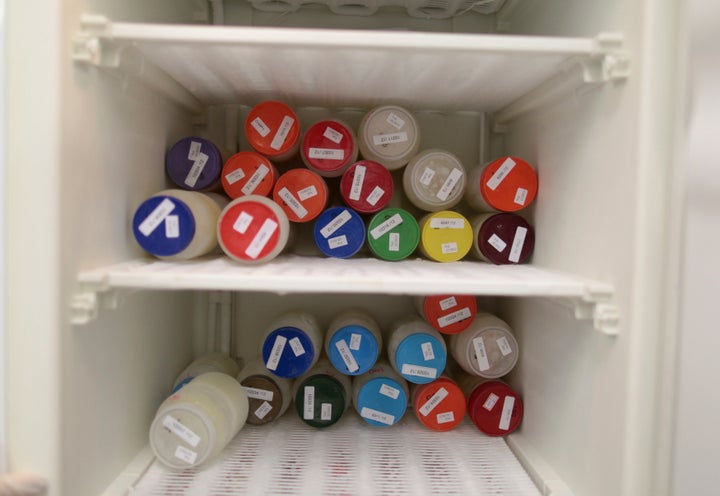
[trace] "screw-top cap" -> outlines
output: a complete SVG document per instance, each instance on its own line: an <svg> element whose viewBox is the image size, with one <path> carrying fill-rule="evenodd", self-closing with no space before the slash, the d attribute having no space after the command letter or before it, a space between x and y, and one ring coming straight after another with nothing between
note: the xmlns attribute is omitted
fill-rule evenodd
<svg viewBox="0 0 720 496"><path fill-rule="evenodd" d="M208 189L215 185L219 178L223 165L223 160L219 150L212 142L206 139L194 136L184 138L175 143L168 151L166 155L166 170L171 180L179 187L183 189L196 191Z"/></svg>
<svg viewBox="0 0 720 496"><path fill-rule="evenodd" d="M236 198L252 194L263 196L269 195L277 178L277 172L270 160L256 152L244 151L231 156L223 166L221 180L223 189L230 198Z"/></svg>
<svg viewBox="0 0 720 496"><path fill-rule="evenodd" d="M347 407L350 400L347 396L344 388L340 382L332 376L324 374L315 374L303 380L297 389L295 400L295 408L300 418L307 424L313 427L328 427L336 423L341 418Z"/></svg>
<svg viewBox="0 0 720 496"><path fill-rule="evenodd" d="M316 221L314 227L314 238L317 246L326 256L338 258L348 258L356 254L364 246L365 236L365 226L361 217L351 209L344 207L331 207L323 212Z"/></svg>
<svg viewBox="0 0 720 496"><path fill-rule="evenodd" d="M264 101L253 107L249 113L245 125L245 130L248 141L254 150L268 157L283 160L290 157L299 145L300 129L298 117L289 106L281 102L275 101Z"/></svg>
<svg viewBox="0 0 720 496"><path fill-rule="evenodd" d="M435 329L444 334L456 334L462 331L468 327L475 317L477 313L477 303L475 297L471 295L432 295L423 297L422 306L423 313L425 318Z"/></svg>
<svg viewBox="0 0 720 496"><path fill-rule="evenodd" d="M417 386L413 394L413 403L416 416L423 425L430 429L437 431L448 431L458 426L466 413L466 399L460 387L453 381L446 377L441 377L430 383Z"/></svg>
<svg viewBox="0 0 720 496"><path fill-rule="evenodd" d="M478 429L489 436L503 436L511 433L519 427L523 416L523 406L522 401L518 394L506 384L500 381L488 381L481 384L474 389L468 399L468 412L471 419Z"/></svg>
<svg viewBox="0 0 720 496"><path fill-rule="evenodd" d="M420 232L418 224L414 217L407 211L399 208L388 208L377 213L371 220L368 226L368 243L371 250L376 256L384 260L395 261L404 259L413 254L417 247L420 239Z"/></svg>
<svg viewBox="0 0 720 496"><path fill-rule="evenodd" d="M449 211L441 211L426 216L420 221L421 235L421 250L426 257L439 262L449 262L461 260L471 249L473 240L472 227L466 218L457 212Z"/></svg>
<svg viewBox="0 0 720 496"><path fill-rule="evenodd" d="M507 156L499 158L493 161L484 168L480 176L480 183L469 184L469 188L479 188L483 199L493 209L504 212L513 212L524 208L532 202L536 196L538 185L538 179L535 171L528 162L516 157Z"/></svg>
<svg viewBox="0 0 720 496"><path fill-rule="evenodd" d="M447 356L444 344L434 336L426 333L414 333L402 340L398 346L395 356L395 361L398 371L407 381L418 384L423 384L431 382L440 376L445 369Z"/></svg>
<svg viewBox="0 0 720 496"><path fill-rule="evenodd" d="M247 423L253 425L260 425L271 422L279 415L283 404L283 392L272 378L264 375L252 375L242 379L241 384L245 389L249 402L249 410Z"/></svg>
<svg viewBox="0 0 720 496"><path fill-rule="evenodd" d="M315 355L318 351L313 344L311 338L299 328L290 326L284 326L276 329L269 333L262 344L262 357L267 369L279 377L288 378L296 378L306 372L315 362Z"/></svg>
<svg viewBox="0 0 720 496"><path fill-rule="evenodd" d="M375 335L368 329L361 325L348 325L338 329L331 337L327 350L330 361L337 370L346 375L359 375L368 371L376 362L379 356L380 348Z"/></svg>
<svg viewBox="0 0 720 496"><path fill-rule="evenodd" d="M313 124L307 131L304 136L301 151L302 158L307 167L323 177L338 177L357 159L358 150L356 140L353 132L347 125L335 120L325 120Z"/></svg>
<svg viewBox="0 0 720 496"><path fill-rule="evenodd" d="M357 403L356 408L363 420L372 425L380 427L387 427L396 424L403 416L406 410L408 399L402 386L392 379L385 377L377 377L366 382L362 387L357 395Z"/></svg>
<svg viewBox="0 0 720 496"><path fill-rule="evenodd" d="M368 160L363 160L353 164L343 174L340 185L341 193L345 204L360 213L366 214L378 212L387 206L391 199L394 191L394 185L392 176L387 168L376 162Z"/></svg>
<svg viewBox="0 0 720 496"><path fill-rule="evenodd" d="M475 246L474 254L480 258L495 264L519 264L527 260L533 251L535 238L532 226L522 216L512 213L499 213L488 217L484 216L482 222L473 221L474 239Z"/></svg>
<svg viewBox="0 0 720 496"><path fill-rule="evenodd" d="M372 110L365 115L360 125L358 137L360 152L365 159L376 161L390 170L402 169L417 152L420 142L420 129L414 116L407 110L398 106L382 106Z"/></svg>
<svg viewBox="0 0 720 496"><path fill-rule="evenodd" d="M290 221L295 222L308 222L316 218L325 209L328 198L328 188L324 179L317 174L307 169L292 169L286 172L279 177L273 190L273 200L284 210Z"/></svg>
<svg viewBox="0 0 720 496"><path fill-rule="evenodd" d="M137 209L133 218L133 233L139 245L146 251L153 255L160 257L176 255L184 250L191 242L195 234L195 220L191 210L183 201L170 196L158 195L145 200Z"/></svg>

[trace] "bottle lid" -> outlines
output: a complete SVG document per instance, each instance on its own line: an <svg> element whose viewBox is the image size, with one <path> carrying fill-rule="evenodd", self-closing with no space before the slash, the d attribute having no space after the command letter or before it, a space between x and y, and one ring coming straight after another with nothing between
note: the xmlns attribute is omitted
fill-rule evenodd
<svg viewBox="0 0 720 496"><path fill-rule="evenodd" d="M221 180L223 189L230 198L236 198L252 194L263 196L269 195L277 178L276 169L268 159L258 153L250 151L242 151L230 157L223 166Z"/></svg>
<svg viewBox="0 0 720 496"><path fill-rule="evenodd" d="M301 329L289 326L284 326L273 330L265 339L262 346L262 357L267 369L277 376L290 379L298 377L306 372L314 363L316 350L309 336Z"/></svg>
<svg viewBox="0 0 720 496"><path fill-rule="evenodd" d="M308 222L316 218L325 208L328 198L328 191L327 184L321 176L305 168L293 169L286 172L279 177L273 190L273 200L284 210L290 221L295 222Z"/></svg>
<svg viewBox="0 0 720 496"><path fill-rule="evenodd" d="M517 363L519 356L519 347L516 339L508 329L496 324L484 325L478 329L472 328L465 336L472 337L466 350L466 362L471 368L473 373L478 376L490 379L496 379L510 373Z"/></svg>
<svg viewBox="0 0 720 496"><path fill-rule="evenodd" d="M361 217L354 211L346 207L332 207L321 213L314 225L314 237L316 245L326 256L338 258L348 258L356 254L363 246L365 239L365 226Z"/></svg>
<svg viewBox="0 0 720 496"><path fill-rule="evenodd" d="M460 387L453 381L445 377L441 377L430 383L418 386L413 395L413 402L416 415L422 424L435 431L448 431L458 426L466 414L466 399Z"/></svg>
<svg viewBox="0 0 720 496"><path fill-rule="evenodd" d="M300 131L299 121L293 110L286 104L276 101L264 101L253 107L249 113L245 123L245 132L248 140L253 149L262 154L271 158L284 155L293 149L299 141Z"/></svg>
<svg viewBox="0 0 720 496"><path fill-rule="evenodd" d="M135 238L140 246L149 253L159 257L176 255L188 247L194 237L196 228L194 216L186 203L174 197L162 195L158 195L145 200L137 209L133 218L133 231Z"/></svg>
<svg viewBox="0 0 720 496"><path fill-rule="evenodd" d="M315 172L324 177L339 177L343 172L357 157L357 146L353 132L341 122L332 120L325 120L313 124L305 133L301 150L303 162Z"/></svg>
<svg viewBox="0 0 720 496"><path fill-rule="evenodd" d="M393 178L388 169L376 162L368 160L362 160L351 165L343 174L340 185L341 194L346 205L360 213L366 214L378 212L387 206L392 197L394 190Z"/></svg>
<svg viewBox="0 0 720 496"><path fill-rule="evenodd" d="M304 379L297 389L295 400L295 408L300 418L308 425L319 428L331 426L340 420L348 405L348 399L344 388L338 380L329 375L323 374L316 374Z"/></svg>
<svg viewBox="0 0 720 496"><path fill-rule="evenodd" d="M518 394L506 384L500 381L488 381L482 383L473 390L468 399L468 412L472 421L480 431L490 436L503 436L511 433L518 428L522 420L523 414L523 404Z"/></svg>
<svg viewBox="0 0 720 496"><path fill-rule="evenodd" d="M168 151L166 155L166 170L171 180L179 187L186 190L202 190L210 188L218 181L223 165L223 159L217 147L209 140L194 136L184 138L175 143Z"/></svg>
<svg viewBox="0 0 720 496"><path fill-rule="evenodd" d="M460 260L468 253L472 246L473 240L472 226L464 216L456 212L450 211L440 211L427 216L423 220L421 231L421 241L423 252L431 259L440 262L448 262Z"/></svg>
<svg viewBox="0 0 720 496"><path fill-rule="evenodd" d="M481 173L479 187L483 198L490 207L503 212L512 212L520 210L530 204L536 196L538 185L538 179L536 173L529 163L519 158L509 156L496 159L486 166Z"/></svg>
<svg viewBox="0 0 720 496"><path fill-rule="evenodd" d="M408 399L402 386L392 379L385 377L377 377L366 382L358 392L356 408L362 418L371 425L385 427L393 425L400 421L406 411Z"/></svg>
<svg viewBox="0 0 720 496"><path fill-rule="evenodd" d="M446 365L446 350L444 344L432 335L424 333L415 333L408 336L400 342L395 354L395 362L400 373L408 382L419 384L430 383L442 374Z"/></svg>
<svg viewBox="0 0 720 496"><path fill-rule="evenodd" d="M370 330L360 325L348 325L338 329L331 337L328 347L328 356L333 366L343 374L355 376L362 374L371 369L378 359L380 349L376 338Z"/></svg>
<svg viewBox="0 0 720 496"><path fill-rule="evenodd" d="M482 222L477 233L476 242L481 253L488 261L499 265L524 263L532 253L534 246L534 231L531 225L521 216L513 213L500 213L491 216Z"/></svg>
<svg viewBox="0 0 720 496"><path fill-rule="evenodd" d="M359 132L360 151L365 158L379 162L390 170L396 170L404 167L417 151L420 140L420 131L414 116L404 108L396 106L382 106L372 110L364 117Z"/></svg>
<svg viewBox="0 0 720 496"><path fill-rule="evenodd" d="M409 200L418 208L428 211L436 211L449 209L456 205L461 199L465 191L466 177L464 167L458 158L447 151L436 149L431 149L416 155L410 162L404 172L403 182Z"/></svg>
<svg viewBox="0 0 720 496"><path fill-rule="evenodd" d="M431 295L423 298L422 308L425 318L435 329L444 334L457 334L467 328L473 321L477 313L477 305L475 296L469 295Z"/></svg>
<svg viewBox="0 0 720 496"><path fill-rule="evenodd" d="M378 257L385 260L394 261L405 259L414 253L420 240L420 232L418 224L414 216L405 210L397 208L388 208L377 213L369 222L367 239L371 251Z"/></svg>
<svg viewBox="0 0 720 496"><path fill-rule="evenodd" d="M274 380L270 377L262 375L250 375L242 380L241 384L245 389L249 402L249 413L247 419L247 423L254 425L261 425L273 421L279 414L281 410L283 402L282 391Z"/></svg>
<svg viewBox="0 0 720 496"><path fill-rule="evenodd" d="M285 214L279 206L267 198L255 195L250 195L235 199L223 210L218 221L218 241L224 252L229 256L237 261L244 262L257 262L270 260L279 254L286 245L289 234L289 223Z"/></svg>

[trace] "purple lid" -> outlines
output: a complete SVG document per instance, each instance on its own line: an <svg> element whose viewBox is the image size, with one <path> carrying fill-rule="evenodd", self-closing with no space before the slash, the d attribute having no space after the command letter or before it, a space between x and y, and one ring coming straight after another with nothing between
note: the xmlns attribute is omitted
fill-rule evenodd
<svg viewBox="0 0 720 496"><path fill-rule="evenodd" d="M491 216L484 221L479 229L476 241L481 252L490 262L500 265L505 264L516 264L525 262L532 253L534 246L534 231L531 225L521 216L513 213L500 213Z"/></svg>
<svg viewBox="0 0 720 496"><path fill-rule="evenodd" d="M172 181L179 187L186 190L200 191L210 188L219 180L223 165L223 159L217 147L209 140L194 136L181 139L171 147L166 156L166 170Z"/></svg>

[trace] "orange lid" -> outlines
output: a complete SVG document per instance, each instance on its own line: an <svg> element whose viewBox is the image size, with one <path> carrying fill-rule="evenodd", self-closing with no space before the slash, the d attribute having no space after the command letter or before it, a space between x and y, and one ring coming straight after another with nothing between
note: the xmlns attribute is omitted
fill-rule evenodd
<svg viewBox="0 0 720 496"><path fill-rule="evenodd" d="M264 101L252 108L245 122L245 132L250 145L258 152L269 157L275 157L285 154L291 150L298 144L300 135L300 127L298 117L289 106L281 102L275 101Z"/></svg>
<svg viewBox="0 0 720 496"><path fill-rule="evenodd" d="M535 171L528 162L516 157L506 156L494 160L484 168L481 174L479 187L483 198L490 207L503 212L515 212L529 205L536 196L538 185L538 179Z"/></svg>
<svg viewBox="0 0 720 496"><path fill-rule="evenodd" d="M444 334L456 334L464 330L471 324L477 313L477 305L475 297L471 295L434 295L424 297L422 306L425 318L435 329Z"/></svg>
<svg viewBox="0 0 720 496"><path fill-rule="evenodd" d="M316 218L325 208L328 198L328 188L323 178L310 170L304 169L292 169L286 172L279 177L273 189L273 199L286 213L291 222L308 222Z"/></svg>
<svg viewBox="0 0 720 496"><path fill-rule="evenodd" d="M412 400L415 413L418 419L425 427L437 431L448 431L460 424L466 412L466 399L460 387L452 380L446 377L441 377L432 382L415 387Z"/></svg>
<svg viewBox="0 0 720 496"><path fill-rule="evenodd" d="M263 196L269 195L277 177L276 169L268 159L258 153L250 151L244 151L231 156L223 166L221 178L222 186L227 195L233 199L252 194Z"/></svg>

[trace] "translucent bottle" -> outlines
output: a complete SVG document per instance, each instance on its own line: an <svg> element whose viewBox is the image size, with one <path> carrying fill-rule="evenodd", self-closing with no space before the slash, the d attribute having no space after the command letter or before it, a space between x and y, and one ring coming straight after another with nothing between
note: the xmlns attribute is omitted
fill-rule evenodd
<svg viewBox="0 0 720 496"><path fill-rule="evenodd" d="M423 384L431 382L440 376L445 369L447 356L446 346L441 334L418 316L410 316L397 323L393 326L387 349L388 358L391 365L403 378L412 383Z"/></svg>
<svg viewBox="0 0 720 496"><path fill-rule="evenodd" d="M278 171L268 158L254 151L242 151L231 156L225 163L222 170L221 183L224 191L231 199L253 194L263 196L269 196L278 177Z"/></svg>
<svg viewBox="0 0 720 496"><path fill-rule="evenodd" d="M327 359L322 359L302 376L296 379L293 388L294 403L298 416L307 424L313 427L320 428L328 427L339 421L351 403L351 382L349 377L337 371Z"/></svg>
<svg viewBox="0 0 720 496"><path fill-rule="evenodd" d="M429 429L442 432L452 430L460 424L466 412L466 399L464 393L454 381L446 376L442 376L430 383L420 385L416 384L411 384L411 400L415 414L421 424Z"/></svg>
<svg viewBox="0 0 720 496"><path fill-rule="evenodd" d="M323 177L339 177L357 160L358 154L357 140L353 131L347 124L337 120L324 120L315 123L307 129L303 138L301 150L301 156L304 163L309 169Z"/></svg>
<svg viewBox="0 0 720 496"><path fill-rule="evenodd" d="M437 330L443 334L456 334L464 330L471 324L477 313L477 304L475 296L458 294L452 295L437 295L419 296L413 299L415 307L423 318Z"/></svg>
<svg viewBox="0 0 720 496"><path fill-rule="evenodd" d="M468 328L461 332L450 336L448 342L448 347L452 356L461 368L471 374L490 379L498 378L508 374L518 362L519 352L518 344L508 324L497 317L488 313L479 313Z"/></svg>
<svg viewBox="0 0 720 496"><path fill-rule="evenodd" d="M376 362L382 349L382 336L376 322L368 313L356 310L347 310L336 316L330 324L325 336L325 351L333 366L343 374L356 376L367 372Z"/></svg>
<svg viewBox="0 0 720 496"><path fill-rule="evenodd" d="M473 242L472 227L466 218L459 213L452 211L441 211L425 215L419 222L421 236L419 248L422 254L429 259L439 262L452 262L460 260L470 251Z"/></svg>
<svg viewBox="0 0 720 496"><path fill-rule="evenodd" d="M456 381L468 399L467 410L469 417L480 431L489 436L504 436L513 432L519 427L523 417L523 403L518 393L504 382L497 380L488 380L459 371L455 376Z"/></svg>
<svg viewBox="0 0 720 496"><path fill-rule="evenodd" d="M257 358L248 362L236 378L244 388L249 400L249 410L247 423L253 425L262 425L273 421L283 415L290 405L292 398L292 387L291 380L282 378L269 372L261 358Z"/></svg>
<svg viewBox="0 0 720 496"><path fill-rule="evenodd" d="M375 108L366 114L360 124L358 134L359 149L363 158L380 163L389 170L395 170L404 167L417 152L420 144L420 130L417 122L413 114L402 107L390 105Z"/></svg>
<svg viewBox="0 0 720 496"><path fill-rule="evenodd" d="M403 186L408 199L418 208L425 211L432 212L451 209L461 200L465 191L466 176L464 167L458 158L449 152L438 149L431 149L421 152L412 159L404 170L403 179Z"/></svg>
<svg viewBox="0 0 720 496"><path fill-rule="evenodd" d="M227 355L220 353L206 353L197 358L181 372L174 383L172 392L174 392L189 382L195 377L203 373L210 372L220 372L235 377L241 369L236 360Z"/></svg>
<svg viewBox="0 0 720 496"><path fill-rule="evenodd" d="M214 189L218 184L223 164L223 158L219 149L214 143L207 139L195 136L181 138L168 150L165 161L166 171L171 180L176 186L185 190L202 191Z"/></svg>
<svg viewBox="0 0 720 496"><path fill-rule="evenodd" d="M409 392L407 383L385 360L376 363L374 367L364 374L353 378L353 403L356 410L363 420L372 426L385 427L394 425L400 421L405 414L408 402Z"/></svg>
<svg viewBox="0 0 720 496"><path fill-rule="evenodd" d="M512 213L479 214L470 220L473 230L473 245L471 251L472 255L479 260L500 265L509 264L517 264L525 262L533 251L535 238L532 226L522 216Z"/></svg>
<svg viewBox="0 0 720 496"><path fill-rule="evenodd" d="M323 337L315 317L305 312L289 312L274 319L266 329L261 348L261 355L267 369L279 377L291 379L298 377L305 373L317 362L322 349Z"/></svg>
<svg viewBox="0 0 720 496"><path fill-rule="evenodd" d="M505 156L494 160L487 164L474 167L469 173L465 197L471 207L481 212L497 211L506 212L514 212L526 207L533 201L537 193L538 185L538 179L535 171L529 163L517 157Z"/></svg>
<svg viewBox="0 0 720 496"><path fill-rule="evenodd" d="M300 125L296 114L289 106L281 102L269 100L259 103L251 109L245 123L245 134L252 148L259 153L275 161L280 162L286 161L294 157L298 153L300 142Z"/></svg>

